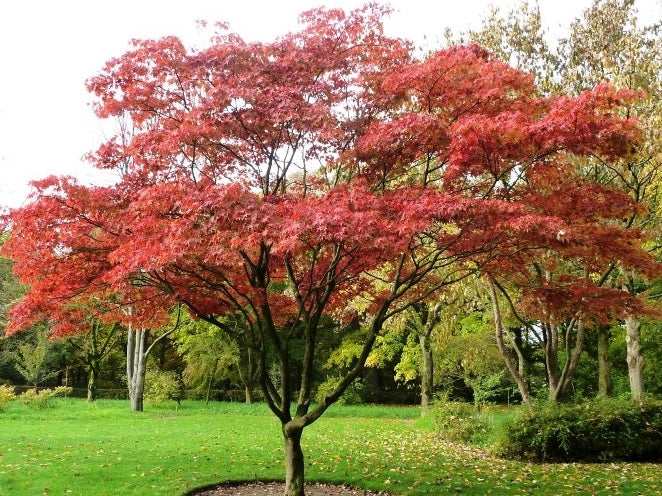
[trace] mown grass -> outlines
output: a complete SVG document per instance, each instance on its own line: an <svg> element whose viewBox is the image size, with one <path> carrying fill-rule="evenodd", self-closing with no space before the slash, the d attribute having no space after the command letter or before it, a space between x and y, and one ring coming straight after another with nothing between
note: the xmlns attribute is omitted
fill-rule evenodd
<svg viewBox="0 0 662 496"><path fill-rule="evenodd" d="M178 411L171 406L148 406L146 412L136 414L128 411L128 403L121 401L100 401L90 406L82 400L62 399L52 408L34 411L14 401L0 416L0 495L72 495L181 495L194 488L228 481L283 480L282 449L279 424L264 405L185 402ZM398 495L491 494L517 495L530 494L662 494L662 472L659 465L643 464L582 465L578 464L537 465L499 460L475 451L441 441L434 433L428 420L420 420L418 408L354 407L333 407L326 416L305 431L303 443L307 461L306 476L309 481L344 483L368 489L382 489Z"/></svg>

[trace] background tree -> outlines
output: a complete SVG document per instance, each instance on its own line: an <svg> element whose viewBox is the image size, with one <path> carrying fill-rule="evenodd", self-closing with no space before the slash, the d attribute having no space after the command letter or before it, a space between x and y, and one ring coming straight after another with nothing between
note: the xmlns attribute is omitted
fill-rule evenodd
<svg viewBox="0 0 662 496"><path fill-rule="evenodd" d="M5 330L9 319L8 314L9 308L25 294L26 288L18 282L18 278L12 273L13 265L12 261L4 257L0 257L0 377L6 380L16 373L13 367L13 355L16 351L17 343L7 337ZM2 235L0 238L0 243L4 243L8 235Z"/></svg>
<svg viewBox="0 0 662 496"><path fill-rule="evenodd" d="M20 284L17 278L13 273L13 262L9 259L4 257L0 257L0 328L3 332L8 322L8 311L11 306L25 294L26 288ZM3 234L0 238L0 246L7 239L7 235Z"/></svg>
<svg viewBox="0 0 662 496"><path fill-rule="evenodd" d="M67 339L68 344L76 351L76 356L83 364L87 373L87 402L94 402L97 398L97 394L98 380L101 373L101 367L103 362L113 352L113 347L118 340L119 334L118 324L113 324L107 325L98 320L90 320L87 332L75 335Z"/></svg>
<svg viewBox="0 0 662 496"><path fill-rule="evenodd" d="M501 356L498 351L494 336L493 325L488 312L475 311L458 315L457 324L453 333L438 353L436 369L442 389L447 393L449 398L462 397L464 392L468 390L474 403L479 406L490 400L498 398L510 399L507 378L507 373Z"/></svg>
<svg viewBox="0 0 662 496"><path fill-rule="evenodd" d="M470 308L477 307L480 296L477 291L477 279L468 278L436 295L434 300L413 306L388 325L387 334L377 341L375 347L368 360L367 365L382 364L384 355L391 360L398 354L398 360L394 367L395 379L406 384L416 380L420 380L421 409L423 414L427 413L432 401L436 383L445 381L448 369L436 367L435 355L441 356L460 327L460 317ZM436 373L443 369L442 376L436 379ZM391 346L381 346L383 341L389 342Z"/></svg>
<svg viewBox="0 0 662 496"><path fill-rule="evenodd" d="M258 362L252 350L239 347L237 343L229 338L226 334L217 327L200 320L194 321L190 317L186 317L182 326L173 339L177 344L177 349L182 355L186 364L183 374L186 384L204 393L209 402L212 387L216 384L223 381L228 382L236 387L243 387L244 391L245 403L252 403L254 396L254 390L259 387ZM227 325L241 325L241 322L236 322Z"/></svg>
<svg viewBox="0 0 662 496"><path fill-rule="evenodd" d="M56 369L57 365L57 358L59 351L56 346L48 341L47 336L47 332L43 327L36 335L36 340L33 342L26 342L19 345L13 355L14 359L14 366L19 373L28 383L36 388L43 384L50 379L56 377L61 370Z"/></svg>
<svg viewBox="0 0 662 496"><path fill-rule="evenodd" d="M433 332L438 325L441 318L441 304L437 303L424 306L417 306L413 307L414 311L409 314L409 323L408 327L411 333L418 338L420 350L421 364L420 369L421 391L421 409L423 414L428 413L432 398L434 386L434 366L432 342L433 336Z"/></svg>
<svg viewBox="0 0 662 496"><path fill-rule="evenodd" d="M658 192L662 162L659 128L662 121L662 107L659 102L662 86L662 39L659 35L659 26L639 28L634 0L595 0L579 19L572 24L569 37L560 44L563 63L561 68L566 86L575 90L607 80L618 86L644 92L648 97L627 109L629 113L637 116L645 132L645 138L632 156L625 160L604 164L601 180L617 184L628 191L635 200L646 203L648 208L623 220L629 225L655 232L659 230L659 222L655 214L659 204ZM641 344L641 327L640 316L631 313L625 317L627 360L632 398L639 399L644 391L643 370L644 360ZM623 271L621 279L623 289L633 294L641 292L646 286L637 272ZM600 353L605 354L604 343Z"/></svg>
<svg viewBox="0 0 662 496"><path fill-rule="evenodd" d="M181 313L181 307L178 305L174 313L173 322L170 326L166 326L156 329L153 334L150 329L140 326L135 326L129 323L128 330L126 353L126 365L127 377L130 405L132 411L143 411L144 407L145 385L147 370L147 361L148 357L157 344L166 338L178 329L180 323ZM133 313L133 309L131 307L128 312Z"/></svg>
<svg viewBox="0 0 662 496"><path fill-rule="evenodd" d="M501 58L535 75L545 93L557 94L568 93L576 94L608 81L619 87L643 92L648 96L629 105L626 115L636 115L642 124L645 136L627 157L615 160L593 157L575 162L582 174L600 182L622 188L637 202L646 204L649 208L634 211L623 220L624 225L654 233L658 230L655 213L657 209L660 164L659 143L660 106L659 102L662 47L657 26L639 27L633 0L595 0L582 16L571 24L568 37L559 39L556 51L552 50L546 39L550 36L543 29L539 10L525 2L519 7L505 14L495 9L484 21L481 29L459 37L480 43ZM643 361L640 344L640 327L638 318L632 314L624 319L629 343L628 359L633 397L639 397L643 391L642 373ZM599 336L598 348L601 394L609 395L608 326L598 325L595 329ZM634 296L645 286L636 272L621 271L621 284L612 276L617 267L606 266L604 273L596 275L602 284L621 285Z"/></svg>

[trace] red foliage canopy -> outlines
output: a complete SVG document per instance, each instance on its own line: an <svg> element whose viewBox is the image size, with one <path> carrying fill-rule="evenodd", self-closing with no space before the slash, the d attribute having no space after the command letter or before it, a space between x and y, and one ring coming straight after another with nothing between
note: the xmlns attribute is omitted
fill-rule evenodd
<svg viewBox="0 0 662 496"><path fill-rule="evenodd" d="M130 304L141 310L131 318L153 326L177 300L205 319L239 312L254 329L317 325L323 315L349 318L352 301L367 300L364 310L376 323L478 269L526 281L530 262L551 253L550 259L578 261L591 272L614 263L654 272L658 268L640 248L642 234L612 222L639 208L622 192L580 179L570 164L574 156L598 155L610 161L626 154L640 134L635 121L619 117L618 109L638 96L603 84L576 97L545 98L538 96L531 77L497 61L478 46L455 47L415 60L409 43L384 36L381 23L383 8L371 5L347 14L339 10L315 10L301 15L302 29L270 43L247 43L235 34L221 33L207 49L189 52L177 38L135 42L135 49L107 63L102 72L88 81L88 89L98 97L97 115L128 120L133 133L120 132L88 157L95 166L119 170L122 178L114 187L86 188L70 180L53 178L39 183L32 203L10 213L11 237L2 252L15 260L20 279L32 288L27 298L13 310L13 331L45 316L59 323L54 333L74 332L77 303L93 299L103 302L105 318L128 318L121 310ZM584 298L587 313L603 311Z"/></svg>

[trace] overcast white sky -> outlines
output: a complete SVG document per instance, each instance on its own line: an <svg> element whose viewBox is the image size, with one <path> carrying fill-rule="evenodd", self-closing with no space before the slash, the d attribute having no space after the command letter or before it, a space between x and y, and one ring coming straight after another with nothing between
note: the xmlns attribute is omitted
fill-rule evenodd
<svg viewBox="0 0 662 496"><path fill-rule="evenodd" d="M29 190L28 181L52 174L72 174L86 182L102 180L92 168L82 162L82 155L96 148L103 139L102 127L89 108L90 98L84 87L84 81L97 73L106 60L126 52L131 38L154 38L172 34L180 36L187 43L201 44L195 20L205 20L211 23L221 20L229 22L231 29L247 40L268 40L295 29L298 12L319 6L353 8L365 2L358 0L290 0L278 2L263 0L0 0L0 205L16 207L24 202ZM478 27L482 17L494 3L506 11L520 0L390 0L395 11L387 25L388 33L423 43L424 35L429 46L440 37L447 26L460 31ZM591 4L591 0L539 0L542 16L550 30L565 26ZM645 22L662 19L662 0L637 0L637 6Z"/></svg>

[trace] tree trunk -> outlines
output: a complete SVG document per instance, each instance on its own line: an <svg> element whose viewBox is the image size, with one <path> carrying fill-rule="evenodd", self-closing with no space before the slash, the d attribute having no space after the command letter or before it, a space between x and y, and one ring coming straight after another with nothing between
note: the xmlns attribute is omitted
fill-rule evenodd
<svg viewBox="0 0 662 496"><path fill-rule="evenodd" d="M131 408L131 411L143 411L144 395L144 384L146 369L146 345L149 331L144 329L138 329L134 330L130 327L128 332L127 349L127 378Z"/></svg>
<svg viewBox="0 0 662 496"><path fill-rule="evenodd" d="M434 380L433 363L433 356L429 336L420 333L419 337L422 359L421 382L421 410L422 414L428 413L432 398Z"/></svg>
<svg viewBox="0 0 662 496"><path fill-rule="evenodd" d="M598 362L598 371L599 375L598 379L599 393L600 397L611 397L613 394L613 388L611 374L611 364L609 354L609 349L610 335L609 326L604 325L600 325L597 330L598 332L597 350Z"/></svg>
<svg viewBox="0 0 662 496"><path fill-rule="evenodd" d="M554 348L554 366L553 370L555 375L553 381L551 376L548 377L550 388L549 398L551 402L556 402L566 399L571 388L575 372L580 360L583 350L585 338L585 327L584 322L580 319L574 319L566 327L564 339L566 357L562 370L559 365L558 343ZM555 329L551 336L558 341L559 337L559 328L550 324L550 328ZM571 342L574 333L574 346L571 350Z"/></svg>
<svg viewBox="0 0 662 496"><path fill-rule="evenodd" d="M285 451L286 479L284 496L304 496L304 458L301 446L301 439L303 428L296 428L288 427L287 423L283 428Z"/></svg>
<svg viewBox="0 0 662 496"><path fill-rule="evenodd" d="M91 362L89 365L88 375L87 392L87 402L93 402L96 400L97 384L98 375L99 369L99 365Z"/></svg>
<svg viewBox="0 0 662 496"><path fill-rule="evenodd" d="M525 370L523 365L524 359L522 351L512 338L511 342L519 360L519 366L515 366L509 351L506 346L504 340L504 336L507 332L504 328L495 282L491 277L487 277L489 293L492 305L494 323L495 327L495 336L497 343L498 349L511 376L516 383L524 404L530 404L531 400L526 380L521 371Z"/></svg>
<svg viewBox="0 0 662 496"><path fill-rule="evenodd" d="M545 337L544 342L543 351L548 388L548 400L551 402L557 402L559 397L560 389L560 376L558 347L559 343L559 337L557 325L550 322L548 322L541 325Z"/></svg>
<svg viewBox="0 0 662 496"><path fill-rule="evenodd" d="M208 404L210 400L211 390L213 376L210 376L208 382L207 386L206 399L206 404Z"/></svg>
<svg viewBox="0 0 662 496"><path fill-rule="evenodd" d="M644 391L643 374L644 358L641 352L641 323L639 319L634 316L630 315L625 318L626 337L627 359L628 370L631 394L632 399L639 400L643 395Z"/></svg>
<svg viewBox="0 0 662 496"><path fill-rule="evenodd" d="M252 404L254 396L253 392L255 387L257 372L257 365L253 359L253 351L249 348L245 356L241 356L236 363L239 376L241 382L244 386L245 392L245 404Z"/></svg>

